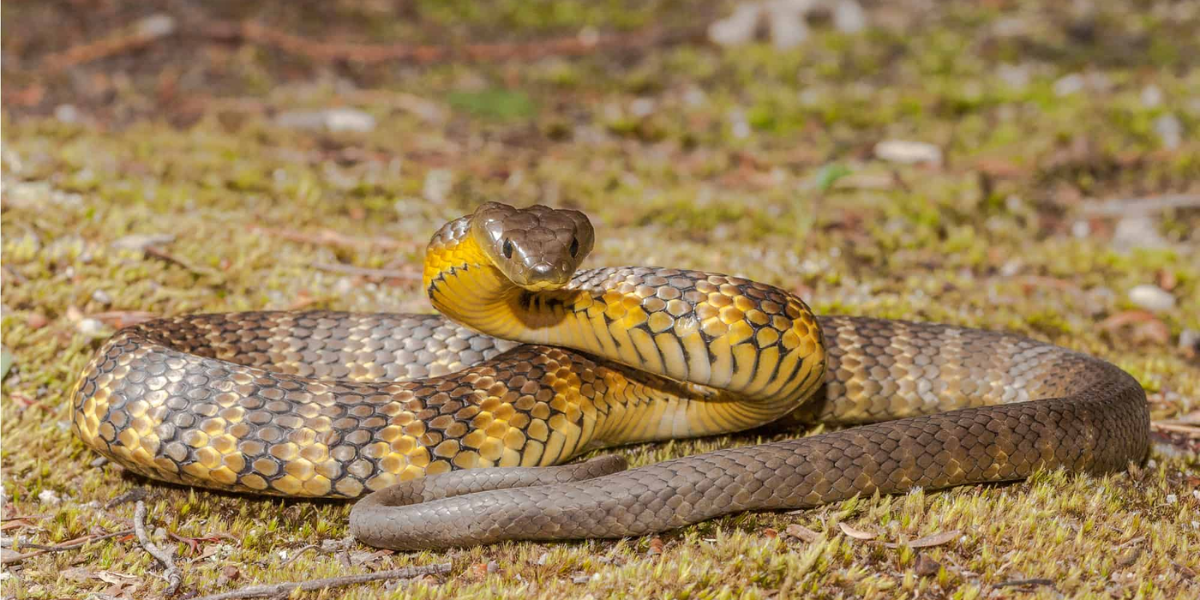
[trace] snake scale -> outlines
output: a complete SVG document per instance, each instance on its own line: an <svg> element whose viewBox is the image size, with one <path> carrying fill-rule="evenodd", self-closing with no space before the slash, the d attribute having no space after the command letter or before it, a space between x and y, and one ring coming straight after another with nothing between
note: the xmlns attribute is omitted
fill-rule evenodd
<svg viewBox="0 0 1200 600"><path fill-rule="evenodd" d="M73 429L87 445L136 473L161 480L238 492L292 496L362 498L351 510L351 532L366 544L406 550L473 545L520 539L550 540L643 535L741 511L809 507L855 496L1020 479L1043 467L1100 473L1122 469L1148 452L1149 420L1145 394L1136 379L1106 361L1015 335L934 324L840 316L814 316L802 300L785 290L736 277L687 270L644 267L577 269L593 245L593 227L579 211L489 203L441 227L428 245L422 284L439 315L360 314L333 312L262 312L184 316L147 322L120 331L104 344L86 368L72 396ZM807 421L860 425L816 436L699 454L629 470L617 456L561 465L591 448L746 430L790 415Z"/></svg>

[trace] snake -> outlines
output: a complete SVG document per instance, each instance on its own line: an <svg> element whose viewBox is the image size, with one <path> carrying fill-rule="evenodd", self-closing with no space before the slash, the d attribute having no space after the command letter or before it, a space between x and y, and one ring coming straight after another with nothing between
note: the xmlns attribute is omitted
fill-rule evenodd
<svg viewBox="0 0 1200 600"><path fill-rule="evenodd" d="M1145 459L1149 449L1149 412L1144 390L1131 374L1094 356L1010 333L901 320L815 315L800 297L784 289L739 277L692 270L641 266L580 269L596 241L593 226L583 212L535 205L521 208L490 201L437 229L426 249L421 284L437 314L276 311L186 315L141 322L116 332L89 361L71 395L71 427L84 444L134 473L166 482L251 494L358 499L350 511L350 533L368 545L403 550L439 549L515 541L631 537L662 532L737 512L806 508L861 496L1025 479L1042 468L1106 474ZM597 448L741 432L773 422L835 425L829 432L707 452L629 469L619 454L570 462Z"/></svg>

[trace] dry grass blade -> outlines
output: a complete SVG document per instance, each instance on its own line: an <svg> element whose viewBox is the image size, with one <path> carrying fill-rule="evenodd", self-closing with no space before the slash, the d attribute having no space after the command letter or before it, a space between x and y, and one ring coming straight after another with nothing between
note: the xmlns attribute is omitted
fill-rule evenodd
<svg viewBox="0 0 1200 600"><path fill-rule="evenodd" d="M233 600L237 599L285 596L296 590L305 591L312 591L392 579L407 579L427 575L443 574L451 570L453 564L448 562L427 566L410 567L367 574L336 577L307 581L253 586L223 593L204 596L194 600Z"/></svg>
<svg viewBox="0 0 1200 600"><path fill-rule="evenodd" d="M848 536L854 539L866 541L875 539L878 534L857 529L843 522L839 522L838 525L842 532Z"/></svg>

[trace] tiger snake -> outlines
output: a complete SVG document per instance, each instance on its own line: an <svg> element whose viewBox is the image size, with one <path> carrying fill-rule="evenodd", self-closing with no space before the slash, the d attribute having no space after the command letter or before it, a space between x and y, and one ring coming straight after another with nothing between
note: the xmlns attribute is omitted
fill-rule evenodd
<svg viewBox="0 0 1200 600"><path fill-rule="evenodd" d="M439 315L283 311L193 315L149 321L121 330L101 346L72 393L72 428L86 445L135 473L165 481L244 493L310 497L363 498L351 509L350 530L365 544L404 550L431 549L512 541L640 536L742 511L805 508L852 497L1021 479L1044 467L1099 473L1122 469L1148 453L1149 419L1145 393L1134 377L1098 358L1011 334L935 324L843 316L815 316L801 299L786 290L737 277L690 270L636 266L579 270L595 239L588 217L577 211L487 203L439 228L426 249L422 286ZM620 456L563 464L593 448L744 431L783 418L855 426L813 436L698 454L628 470Z"/></svg>

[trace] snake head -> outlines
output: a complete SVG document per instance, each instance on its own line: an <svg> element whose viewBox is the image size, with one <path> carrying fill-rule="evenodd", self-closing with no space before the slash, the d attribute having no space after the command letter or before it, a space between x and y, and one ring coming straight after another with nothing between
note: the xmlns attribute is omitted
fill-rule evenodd
<svg viewBox="0 0 1200 600"><path fill-rule="evenodd" d="M470 233L493 265L518 286L530 290L559 289L567 284L582 261L593 248L594 232L591 223L583 213L575 210L555 209L539 205L523 208L516 208L502 203L490 202L479 206L470 218Z"/></svg>

